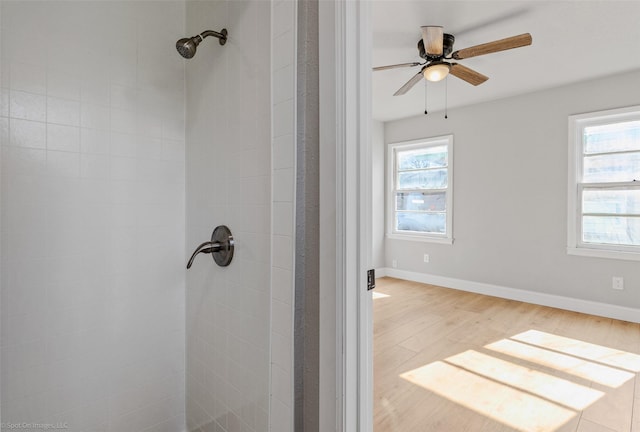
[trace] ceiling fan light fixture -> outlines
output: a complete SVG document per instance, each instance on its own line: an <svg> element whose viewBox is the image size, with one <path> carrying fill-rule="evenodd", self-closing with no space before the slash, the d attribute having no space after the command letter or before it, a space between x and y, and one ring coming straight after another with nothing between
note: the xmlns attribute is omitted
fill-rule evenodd
<svg viewBox="0 0 640 432"><path fill-rule="evenodd" d="M421 28L426 55L436 57L443 55L443 26L422 26Z"/></svg>
<svg viewBox="0 0 640 432"><path fill-rule="evenodd" d="M423 71L424 78L429 81L433 82L437 82L443 80L449 74L451 66L447 63L443 62L439 62L437 63L433 63L426 67Z"/></svg>

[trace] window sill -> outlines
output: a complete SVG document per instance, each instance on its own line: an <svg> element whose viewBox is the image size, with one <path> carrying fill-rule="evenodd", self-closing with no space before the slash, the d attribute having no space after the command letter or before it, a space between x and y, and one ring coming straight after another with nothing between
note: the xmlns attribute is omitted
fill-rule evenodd
<svg viewBox="0 0 640 432"><path fill-rule="evenodd" d="M602 258L624 260L636 261L640 261L640 253L607 250L591 248L577 247L568 247L566 252L570 255L584 256L589 257Z"/></svg>
<svg viewBox="0 0 640 432"><path fill-rule="evenodd" d="M423 235L400 234L392 233L387 233L386 238L390 239L411 241L432 243L445 244L453 245L453 238L442 237L438 237Z"/></svg>

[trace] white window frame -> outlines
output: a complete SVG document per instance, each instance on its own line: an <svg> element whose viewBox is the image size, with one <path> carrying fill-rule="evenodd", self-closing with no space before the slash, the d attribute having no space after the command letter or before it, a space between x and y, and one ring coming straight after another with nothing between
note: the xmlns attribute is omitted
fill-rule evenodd
<svg viewBox="0 0 640 432"><path fill-rule="evenodd" d="M583 131L585 127L636 120L640 120L640 106L628 107L569 116L568 165L568 212L567 253L572 255L640 261L640 247L623 245L586 243L582 241L582 191L585 185L582 181L583 163ZM605 183L588 184L589 187L616 188L626 189L639 186L631 182Z"/></svg>
<svg viewBox="0 0 640 432"><path fill-rule="evenodd" d="M453 146L453 135L440 136L408 141L393 143L388 146L387 169L387 190L386 213L386 237L392 239L410 240L417 241L447 244L452 244L454 240L453 235L453 181L454 177ZM446 206L446 234L409 232L395 230L395 205L396 159L395 154L397 149L405 149L427 147L441 146L446 144L448 155L448 184L446 190L447 199Z"/></svg>

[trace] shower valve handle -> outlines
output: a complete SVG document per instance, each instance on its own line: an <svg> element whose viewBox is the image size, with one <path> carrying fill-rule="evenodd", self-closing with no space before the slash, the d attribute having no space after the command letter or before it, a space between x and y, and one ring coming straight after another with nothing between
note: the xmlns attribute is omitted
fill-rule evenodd
<svg viewBox="0 0 640 432"><path fill-rule="evenodd" d="M233 258L234 248L234 240L230 230L224 224L215 228L211 236L211 240L200 244L193 253L187 264L187 269L190 269L196 256L201 253L211 254L216 263L221 266L228 266Z"/></svg>
<svg viewBox="0 0 640 432"><path fill-rule="evenodd" d="M198 246L194 252L189 260L187 265L187 269L191 268L191 267L196 256L201 253L207 253L205 254L216 252L220 250L221 246L218 242L207 241Z"/></svg>

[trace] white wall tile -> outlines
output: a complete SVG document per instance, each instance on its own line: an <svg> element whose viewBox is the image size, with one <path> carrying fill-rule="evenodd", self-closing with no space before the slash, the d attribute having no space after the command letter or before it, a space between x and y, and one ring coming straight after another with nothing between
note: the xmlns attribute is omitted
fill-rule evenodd
<svg viewBox="0 0 640 432"><path fill-rule="evenodd" d="M69 422L69 431L184 431L184 233L184 168L179 157L185 146L184 130L173 130L174 139L167 145L165 161L160 141L145 147L137 126L138 110L137 96L141 89L158 101L171 100L173 112L184 113L184 99L174 96L183 92L183 73L173 74L171 82L148 82L138 69L139 46L146 44L152 27L166 35L166 56L158 57L157 68L175 70L177 57L169 42L184 32L184 2L104 2L72 3L53 1L3 4L2 40L11 41L11 49L0 52L4 87L0 89L0 133L2 152L3 192L1 196L3 246L1 304L2 310L2 422ZM145 110L158 119L164 108L158 103ZM129 45L112 53L113 40L126 40ZM156 29L155 21L174 24Z"/></svg>
<svg viewBox="0 0 640 432"><path fill-rule="evenodd" d="M293 269L293 239L289 236L281 236L273 235L273 266L284 269L289 270Z"/></svg>
<svg viewBox="0 0 640 432"><path fill-rule="evenodd" d="M145 34L147 28L138 23L175 22L178 33L183 34L181 20L175 16L175 5L140 4L84 5L81 10L53 3L47 10L55 20L57 32L48 41L43 37L33 48L47 44L45 58L50 62L45 89L38 88L41 78L37 69L13 90L9 104L12 118L75 127L70 129L56 128L47 129L48 153L38 149L16 149L9 152L11 171L35 178L50 174L46 197L39 193L37 184L21 180L15 184L23 195L11 194L16 203L29 195L61 210L64 203L103 203L109 210L111 255L107 266L101 267L100 262L84 256L79 275L93 281L90 271L118 271L109 277L108 291L124 298L145 291L158 295L155 285L134 285L136 281L150 280L129 264L137 258L146 268L166 258L159 252L151 258L137 253L139 239L148 238L139 224L141 219L151 220L152 225L180 230L180 206L137 206L141 196L149 203L168 204L162 201L167 182L178 185L170 193L180 201L180 183L184 181L184 122L179 105L184 101L180 88L168 98L170 106L141 114L140 105L132 105L132 89L163 93L163 87L154 86L155 81L176 75L148 69L137 69L135 44L129 42ZM232 329L243 336L232 351L239 367L227 361L214 389L207 398L217 402L200 405L188 402L190 425L199 425L201 420L211 419L211 414L224 414L219 423L232 431L235 425L248 431L265 431L268 420L268 357L262 340L252 339L256 334L268 333L269 306L261 280L268 280L271 238L270 207L274 196L290 201L293 193L293 172L281 172L271 191L271 160L281 168L292 168L293 159L283 141L276 156L272 156L269 119L261 110L269 111L269 75L256 75L240 63L239 74L222 81L234 49L253 53L247 57L257 64L269 64L268 42L259 55L255 51L255 40L245 36L259 24L266 28L263 17L269 6L258 0L241 5L215 2L199 4L189 16L188 25L196 29L214 22L237 29L237 37L223 48L216 44L202 45L198 57L186 64L196 72L199 64L216 73L198 75L188 110L200 114L198 93L208 88L206 80L216 81L217 100L238 101L234 88L242 88L243 100L227 115L214 103L206 109L225 116L216 120L218 128L215 135L226 138L213 144L209 130L196 131L187 144L196 146L198 141L214 146L215 151L202 146L203 172L193 177L189 189L194 196L206 196L212 182L202 182L214 165L223 173L223 184L236 184L242 220L224 220L232 211L212 198L212 207L187 207L188 213L203 213L190 216L208 226L189 226L191 231L208 232L218 217L233 226L238 225L244 229L237 232L239 262L252 271L239 275L237 289L251 295L246 303L236 302L237 315L218 313L227 309L224 296L210 302L219 329ZM111 425L112 430L172 430L185 419L180 410L181 397L164 399L144 407L135 404L147 395L162 395L166 389L176 389L176 382L153 390L139 390L138 399L127 399L123 387L127 381L106 383L101 377L82 387L64 386L72 396L56 400L50 392L49 406L55 411L70 409L69 416L80 425ZM81 309L69 307L67 318L53 324L52 330L60 334L80 327L112 325L114 316L125 322L141 309ZM78 276L77 257L52 257L48 267L51 286L74 287L77 297L60 298L56 305L63 307L92 287L72 279ZM293 28L294 5L281 2L278 29L282 36L278 43L285 49L274 55L274 62L284 68L293 64L293 33L284 29ZM121 36L105 43L98 38L82 56L59 53L68 37L77 33L77 28L94 30L97 35L108 35L107 29ZM69 224L56 235L51 231L50 240L68 253L74 252L86 226L80 217L77 228ZM116 358L134 360L147 351L132 326L112 354ZM247 151L244 166L238 158L238 170L230 170L220 162L230 142L238 142ZM119 417L103 409L107 388L111 400L130 400L133 411ZM25 5L28 12L20 20L37 28L50 17L46 13ZM88 361L71 366L59 364L48 370L69 373L68 377L86 376ZM280 427L271 430L288 431L292 414L288 405L274 405ZM284 218L277 226L282 235L274 241L274 250L283 251L282 244L291 244L291 237L284 236L289 219ZM280 113L278 130L291 130L292 104ZM209 268L209 282L223 283L233 272ZM70 63L78 63L80 76L70 80L63 70ZM291 93L282 78L278 88L279 100L286 100ZM281 253L280 265L291 267L292 252ZM252 364L265 373L251 376L241 364ZM175 67L175 53L166 56L167 71ZM50 226L63 228L64 221L51 217ZM98 291L89 291L86 302L100 298ZM147 368L141 363L133 366L133 376ZM286 331L286 319L278 322L277 327L281 333ZM23 28L14 27L15 35L31 34ZM251 110L252 127L246 127L247 109ZM289 279L290 271L280 273L279 282ZM153 328L140 319L137 324L152 332ZM191 357L204 355L197 344ZM198 371L198 378L213 372L205 369ZM229 336L217 338L222 348ZM88 394L103 398L92 400L82 399ZM245 351L256 354L239 359ZM36 97L43 90L49 99ZM138 134L157 139L144 141ZM90 223L102 226L96 216ZM246 319L252 314L259 316L260 320ZM3 405L3 415L13 410ZM247 86L247 79L253 80L255 87ZM192 162L187 166L197 169L200 165ZM287 291L284 286L279 295L284 298ZM86 21L96 20L93 28ZM289 387L283 376L281 384ZM279 216L285 210L274 210ZM251 388L251 380L259 384ZM286 343L277 343L277 350ZM202 403L204 395L196 396ZM150 189L139 188L142 183Z"/></svg>
<svg viewBox="0 0 640 432"><path fill-rule="evenodd" d="M11 147L8 152L5 159L3 159L3 164L6 164L8 174L18 176L31 176L36 177L44 175L46 164L46 151L41 149L19 148L15 148Z"/></svg>
<svg viewBox="0 0 640 432"><path fill-rule="evenodd" d="M110 179L110 159L108 155L94 154L82 154L80 158L81 168L81 177L85 178L100 179Z"/></svg>
<svg viewBox="0 0 640 432"><path fill-rule="evenodd" d="M295 89L294 82L295 84L294 75L294 66L291 64L277 70L273 78L273 89L274 97L273 102L276 104L293 98ZM284 3L293 5L293 2L286 2Z"/></svg>
<svg viewBox="0 0 640 432"><path fill-rule="evenodd" d="M47 149L51 150L55 150L76 152L80 152L80 128L72 126L68 126L52 124L47 124Z"/></svg>
<svg viewBox="0 0 640 432"><path fill-rule="evenodd" d="M47 151L47 158L46 162L47 170L47 175L54 177L78 177L80 170L80 157L79 153L75 153L55 151Z"/></svg>
<svg viewBox="0 0 640 432"><path fill-rule="evenodd" d="M9 119L7 118L0 117L0 145L3 146L9 145Z"/></svg>
<svg viewBox="0 0 640 432"><path fill-rule="evenodd" d="M87 128L103 130L109 130L110 126L110 109L104 106L87 103L83 103L81 106L80 123L83 128Z"/></svg>
<svg viewBox="0 0 640 432"><path fill-rule="evenodd" d="M124 133L113 130L111 133L110 142L110 154L115 156L134 157L138 156L138 135L131 133Z"/></svg>
<svg viewBox="0 0 640 432"><path fill-rule="evenodd" d="M293 202L294 194L294 172L292 168L274 170L273 175L273 200L276 202Z"/></svg>
<svg viewBox="0 0 640 432"><path fill-rule="evenodd" d="M290 65L294 64L295 52L294 31L289 30L277 36L273 40L273 50L272 69L277 70Z"/></svg>
<svg viewBox="0 0 640 432"><path fill-rule="evenodd" d="M115 180L135 181L137 178L137 161L135 158L119 157L111 157L111 178Z"/></svg>
<svg viewBox="0 0 640 432"><path fill-rule="evenodd" d="M290 99L273 105L273 136L276 138L287 134L292 135L294 131L295 112L294 109L294 101Z"/></svg>
<svg viewBox="0 0 640 432"><path fill-rule="evenodd" d="M271 304L274 317L272 325L272 354L270 420L270 430L293 431L293 361L292 356L293 336L293 275L292 271L294 264L293 244L295 223L293 211L295 155L295 67L296 49L295 45L296 3L288 0L272 2L272 64L272 142L273 180L272 187L273 195L273 254L271 282L272 294Z"/></svg>
<svg viewBox="0 0 640 432"><path fill-rule="evenodd" d="M9 115L9 92L8 90L4 88L0 88L0 117L8 117Z"/></svg>
<svg viewBox="0 0 640 432"><path fill-rule="evenodd" d="M216 22L232 31L229 42L223 47L214 43L200 45L197 57L186 62L187 82L187 216L189 221L187 239L196 243L207 237L216 224L225 223L232 229L236 243L235 259L228 268L221 269L211 265L209 260L197 261L187 275L187 303L195 306L187 312L188 340L204 340L214 334L207 351L199 343L187 344L187 374L193 378L187 380L187 423L192 430L215 419L214 423L202 427L206 430L218 423L221 432L236 430L251 432L265 431L268 421L265 416L269 395L269 357L271 214L271 158L270 125L263 123L269 112L270 74L255 73L255 65L269 63L269 40L248 37L263 20L270 3L257 0L242 2L192 2L187 4L187 33L194 33L204 26L210 27ZM163 158L174 159L172 129L183 127L179 118L165 117L163 125ZM202 386L211 375L214 386ZM202 184L202 176L210 180Z"/></svg>
<svg viewBox="0 0 640 432"><path fill-rule="evenodd" d="M47 95L73 101L80 101L81 89L80 71L65 70L49 68L47 72L47 82L46 87Z"/></svg>
<svg viewBox="0 0 640 432"><path fill-rule="evenodd" d="M53 97L47 97L47 122L57 124L76 126L80 125L80 102L70 100Z"/></svg>
<svg viewBox="0 0 640 432"><path fill-rule="evenodd" d="M119 109L112 108L110 114L111 129L114 131L124 133L130 134L134 134L137 132L136 127L136 113L132 111L127 111Z"/></svg>
<svg viewBox="0 0 640 432"><path fill-rule="evenodd" d="M134 60L121 59L118 55L112 55L111 57L112 61L109 63L110 67L109 71L111 83L113 83L125 86L136 86L136 64Z"/></svg>
<svg viewBox="0 0 640 432"><path fill-rule="evenodd" d="M273 2L273 25L272 36L279 36L283 33L293 30L296 21L294 16L295 10L295 2L291 0L284 0Z"/></svg>
<svg viewBox="0 0 640 432"><path fill-rule="evenodd" d="M109 154L110 142L110 135L109 131L96 129L81 128L80 131L81 152L86 153Z"/></svg>
<svg viewBox="0 0 640 432"><path fill-rule="evenodd" d="M149 158L154 159L160 159L163 153L163 147L161 138L157 138L149 136L138 136L137 147L138 155L145 155ZM184 143L182 143L182 158L184 158Z"/></svg>
<svg viewBox="0 0 640 432"><path fill-rule="evenodd" d="M14 146L46 149L46 124L41 122L37 122L25 120L11 119L10 122L10 144Z"/></svg>
<svg viewBox="0 0 640 432"><path fill-rule="evenodd" d="M273 268L271 276L272 296L273 300L276 300L290 304L293 304L293 274L291 270L279 268Z"/></svg>
<svg viewBox="0 0 640 432"><path fill-rule="evenodd" d="M273 235L291 236L293 224L293 203L289 202L273 202Z"/></svg>
<svg viewBox="0 0 640 432"><path fill-rule="evenodd" d="M46 119L47 110L46 105L46 97L41 95L11 90L10 93L10 116L14 118L38 121L44 122Z"/></svg>
<svg viewBox="0 0 640 432"><path fill-rule="evenodd" d="M44 272L37 269L34 272L26 262L21 262L16 264L13 268L9 269L6 287L3 291L3 297L2 302L3 314L8 315L30 313L41 313L46 305L45 276ZM26 360L24 356L16 356L16 364ZM34 359L34 363L41 361L41 358ZM36 213L42 216L42 211ZM42 265L42 262L35 263Z"/></svg>
<svg viewBox="0 0 640 432"><path fill-rule="evenodd" d="M287 336L282 336L277 333L272 333L272 363L277 365L285 371L291 371L293 366L292 361L292 340Z"/></svg>
<svg viewBox="0 0 640 432"><path fill-rule="evenodd" d="M293 323L292 307L290 302L282 302L277 300L273 300L272 305L273 320L272 321L272 331L288 338L291 334L293 329L292 323Z"/></svg>
<svg viewBox="0 0 640 432"><path fill-rule="evenodd" d="M108 76L104 71L100 71L99 74L91 74L82 78L81 85L81 101L84 103L103 106L109 106L110 102L110 88ZM100 75L101 73L105 75Z"/></svg>
<svg viewBox="0 0 640 432"><path fill-rule="evenodd" d="M39 65L28 64L16 62L11 62L11 89L38 94L42 95L46 93L46 68Z"/></svg>
<svg viewBox="0 0 640 432"><path fill-rule="evenodd" d="M273 169L294 168L295 156L294 139L293 134L286 134L273 139Z"/></svg>
<svg viewBox="0 0 640 432"><path fill-rule="evenodd" d="M136 108L137 102L137 91L135 87L129 87L117 84L111 84L110 89L110 95L111 107L127 111L132 111Z"/></svg>

